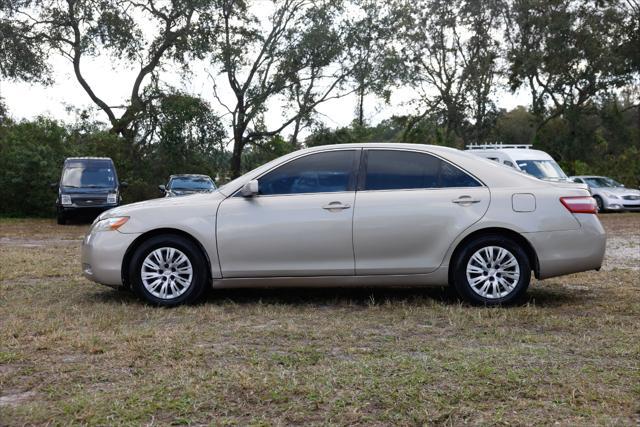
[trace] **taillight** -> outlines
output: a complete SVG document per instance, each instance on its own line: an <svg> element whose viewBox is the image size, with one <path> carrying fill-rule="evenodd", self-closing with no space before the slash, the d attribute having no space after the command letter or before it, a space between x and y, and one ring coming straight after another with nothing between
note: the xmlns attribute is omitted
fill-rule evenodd
<svg viewBox="0 0 640 427"><path fill-rule="evenodd" d="M590 196L577 196L575 197L561 197L560 200L563 205L572 213L577 213L596 214L598 211L597 204L594 198Z"/></svg>

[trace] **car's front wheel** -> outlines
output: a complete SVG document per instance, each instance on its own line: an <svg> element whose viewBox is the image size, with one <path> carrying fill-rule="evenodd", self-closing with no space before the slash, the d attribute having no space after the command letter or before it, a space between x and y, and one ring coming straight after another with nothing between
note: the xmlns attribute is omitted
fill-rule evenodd
<svg viewBox="0 0 640 427"><path fill-rule="evenodd" d="M208 277L205 258L198 246L188 239L177 235L159 235L151 238L142 243L134 252L129 265L129 279L133 289L140 297L153 304L163 306L173 306L194 303L202 296L207 286Z"/></svg>
<svg viewBox="0 0 640 427"><path fill-rule="evenodd" d="M57 224L60 225L66 225L67 221L67 219L64 213L60 212L58 213L57 214Z"/></svg>
<svg viewBox="0 0 640 427"><path fill-rule="evenodd" d="M597 206L598 212L605 212L603 201L601 197L597 195L595 196L593 196L596 202Z"/></svg>
<svg viewBox="0 0 640 427"><path fill-rule="evenodd" d="M513 303L519 300L527 290L531 276L531 269L528 257L524 249L512 239L497 235L495 236L482 236L467 243L457 255L454 266L453 283L458 294L466 300L475 304L490 305L497 305Z"/></svg>

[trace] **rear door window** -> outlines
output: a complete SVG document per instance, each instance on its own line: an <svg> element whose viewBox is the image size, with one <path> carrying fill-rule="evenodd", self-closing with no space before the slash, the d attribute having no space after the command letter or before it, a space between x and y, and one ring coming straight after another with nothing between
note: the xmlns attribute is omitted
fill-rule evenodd
<svg viewBox="0 0 640 427"><path fill-rule="evenodd" d="M481 185L477 180L455 166L429 154L409 151L391 150L370 150L367 154L367 162L364 186L364 190L392 190L455 187L476 187Z"/></svg>

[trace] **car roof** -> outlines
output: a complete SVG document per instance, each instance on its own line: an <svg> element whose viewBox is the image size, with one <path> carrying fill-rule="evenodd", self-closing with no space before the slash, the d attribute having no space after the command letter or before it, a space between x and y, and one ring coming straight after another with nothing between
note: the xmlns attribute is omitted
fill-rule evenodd
<svg viewBox="0 0 640 427"><path fill-rule="evenodd" d="M576 176L571 176L570 178L605 178L609 178L605 176L586 175L578 175Z"/></svg>
<svg viewBox="0 0 640 427"><path fill-rule="evenodd" d="M229 182L221 187L223 194L230 195L239 189L250 180L265 173L275 167L298 157L317 152L326 152L335 150L356 149L383 149L416 151L439 156L461 168L491 187L546 186L551 184L477 155L468 150L460 150L449 147L433 145L385 142L372 142L368 143L361 143L326 145L302 149L285 155L263 165Z"/></svg>

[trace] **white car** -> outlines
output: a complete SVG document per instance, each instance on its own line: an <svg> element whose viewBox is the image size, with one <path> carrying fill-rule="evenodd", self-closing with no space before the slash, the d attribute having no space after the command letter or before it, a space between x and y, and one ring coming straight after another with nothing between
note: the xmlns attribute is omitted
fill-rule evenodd
<svg viewBox="0 0 640 427"><path fill-rule="evenodd" d="M640 190L625 188L624 185L610 178L601 176L574 176L570 178L577 183L587 184L593 196L597 203L599 211L603 212L610 211L622 211L626 210L633 211L640 211Z"/></svg>
<svg viewBox="0 0 640 427"><path fill-rule="evenodd" d="M475 155L488 159L531 175L543 180L554 181L570 181L566 174L553 158L546 152L539 150L531 149L531 145L482 144L482 145L468 145L466 150Z"/></svg>
<svg viewBox="0 0 640 427"><path fill-rule="evenodd" d="M516 301L528 288L532 270L539 279L600 268L605 251L605 233L596 214L596 204L584 185L546 182L455 149L436 146L385 143L322 146L294 152L262 166L208 194L154 200L123 206L103 213L92 226L82 245L82 267L85 277L105 285L130 287L145 300L158 305L175 305L197 301L207 288L298 286L333 286L452 285L463 298L474 303L493 305Z"/></svg>

